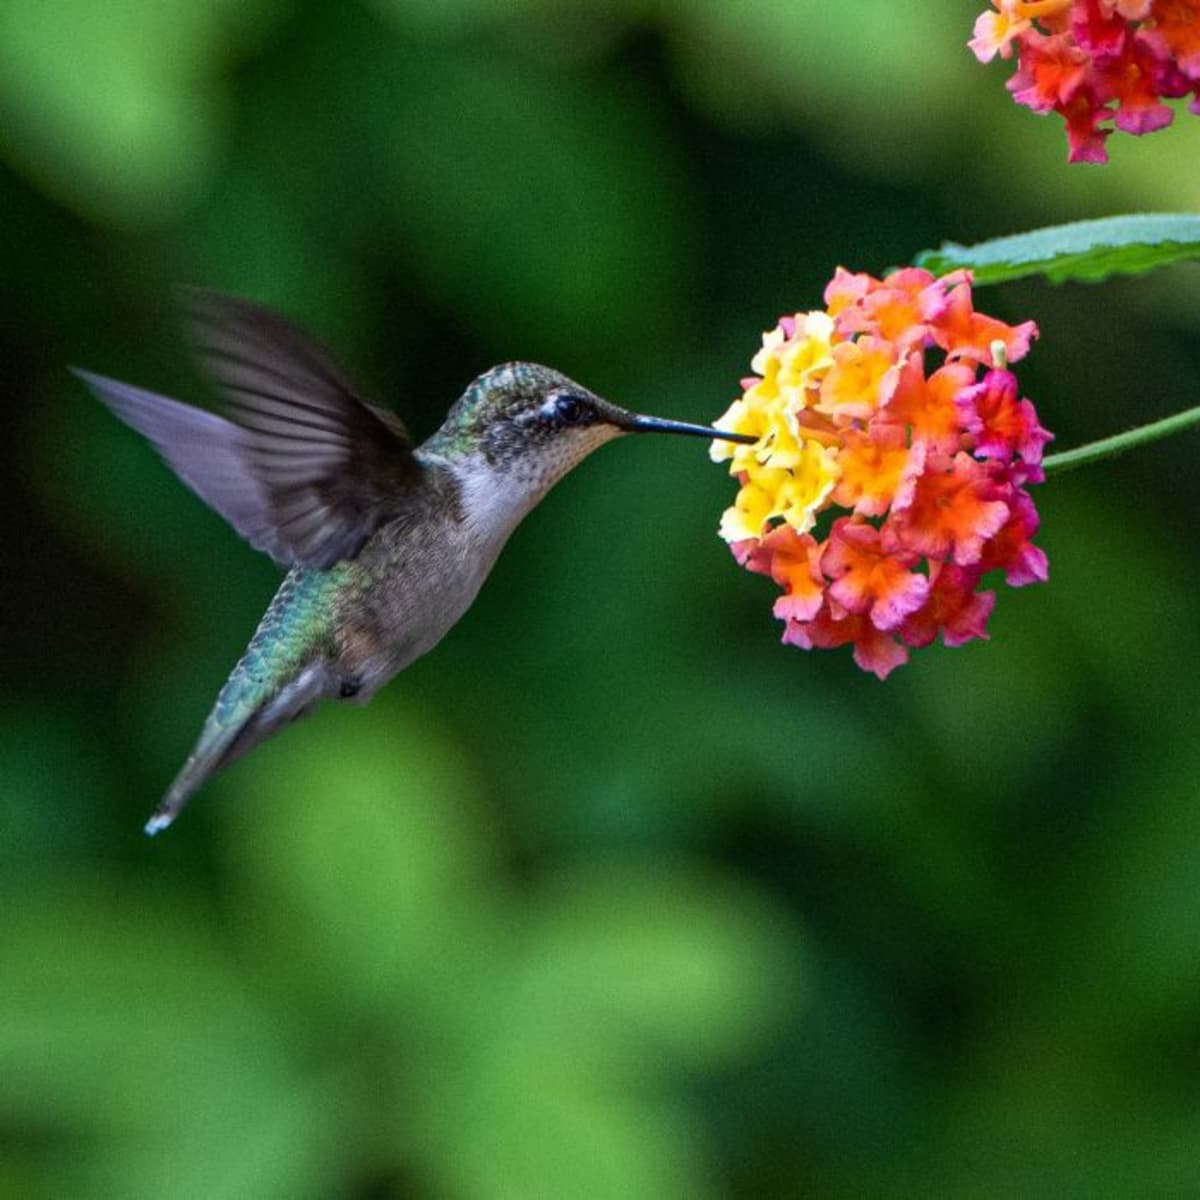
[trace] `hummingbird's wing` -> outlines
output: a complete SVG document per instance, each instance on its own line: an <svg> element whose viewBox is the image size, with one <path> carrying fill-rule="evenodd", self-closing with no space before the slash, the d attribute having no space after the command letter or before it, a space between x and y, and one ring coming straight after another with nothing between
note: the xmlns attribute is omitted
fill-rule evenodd
<svg viewBox="0 0 1200 1200"><path fill-rule="evenodd" d="M362 400L326 354L290 323L257 305L205 291L186 293L193 338L203 363L229 400L232 421L128 385L79 371L80 375L116 415L152 441L179 476L255 547L265 551L282 564L326 568L354 554L395 507L395 502L419 471L406 430L397 417Z"/></svg>
<svg viewBox="0 0 1200 1200"><path fill-rule="evenodd" d="M281 315L253 302L202 288L182 288L188 333L202 365L227 395L232 405L248 417L280 415L275 405L296 405L300 411L282 416L302 417L315 406L323 415L357 424L367 436L376 432L373 422L359 422L363 410L411 449L411 438L397 414L365 401L322 346Z"/></svg>

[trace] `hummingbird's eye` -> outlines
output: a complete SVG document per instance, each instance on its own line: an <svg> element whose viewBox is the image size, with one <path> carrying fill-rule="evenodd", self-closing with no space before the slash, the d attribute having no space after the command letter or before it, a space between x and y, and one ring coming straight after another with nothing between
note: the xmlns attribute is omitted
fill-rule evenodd
<svg viewBox="0 0 1200 1200"><path fill-rule="evenodd" d="M575 424L584 420L588 414L588 406L582 398L569 393L561 393L554 400L554 411L557 418L567 424Z"/></svg>

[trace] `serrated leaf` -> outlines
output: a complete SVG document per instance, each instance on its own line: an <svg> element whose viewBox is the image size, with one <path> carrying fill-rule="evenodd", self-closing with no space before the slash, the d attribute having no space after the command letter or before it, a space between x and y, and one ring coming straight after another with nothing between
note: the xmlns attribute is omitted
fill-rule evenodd
<svg viewBox="0 0 1200 1200"><path fill-rule="evenodd" d="M988 284L1041 275L1053 282L1098 282L1117 274L1143 274L1160 267L1200 257L1200 214L1136 214L1070 223L988 241L969 247L947 242L938 250L926 250L915 256L915 264L939 275L963 267L973 271L976 284Z"/></svg>

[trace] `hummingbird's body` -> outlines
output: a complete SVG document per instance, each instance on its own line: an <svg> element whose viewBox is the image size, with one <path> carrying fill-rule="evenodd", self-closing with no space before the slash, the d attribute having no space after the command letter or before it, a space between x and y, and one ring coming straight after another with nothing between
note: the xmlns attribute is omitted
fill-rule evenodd
<svg viewBox="0 0 1200 1200"><path fill-rule="evenodd" d="M151 834L167 826L207 777L328 697L364 703L389 679L436 644L469 608L510 534L552 486L591 450L624 432L658 431L730 438L713 430L635 415L608 403L551 369L527 363L506 364L478 377L453 407L440 430L418 449L393 414L364 402L323 353L282 318L248 303L202 292L192 294L198 349L231 403L232 421L103 377L79 373L115 414L151 439L179 476L251 542L290 568L249 645L218 696L195 748L146 827Z"/></svg>

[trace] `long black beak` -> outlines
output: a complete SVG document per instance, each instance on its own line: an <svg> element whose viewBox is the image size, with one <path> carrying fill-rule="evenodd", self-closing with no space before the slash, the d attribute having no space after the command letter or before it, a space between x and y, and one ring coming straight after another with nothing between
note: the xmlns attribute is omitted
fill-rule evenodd
<svg viewBox="0 0 1200 1200"><path fill-rule="evenodd" d="M621 426L629 432L678 434L748 444L754 444L758 439L752 435L731 433L699 425L631 413Z"/></svg>

